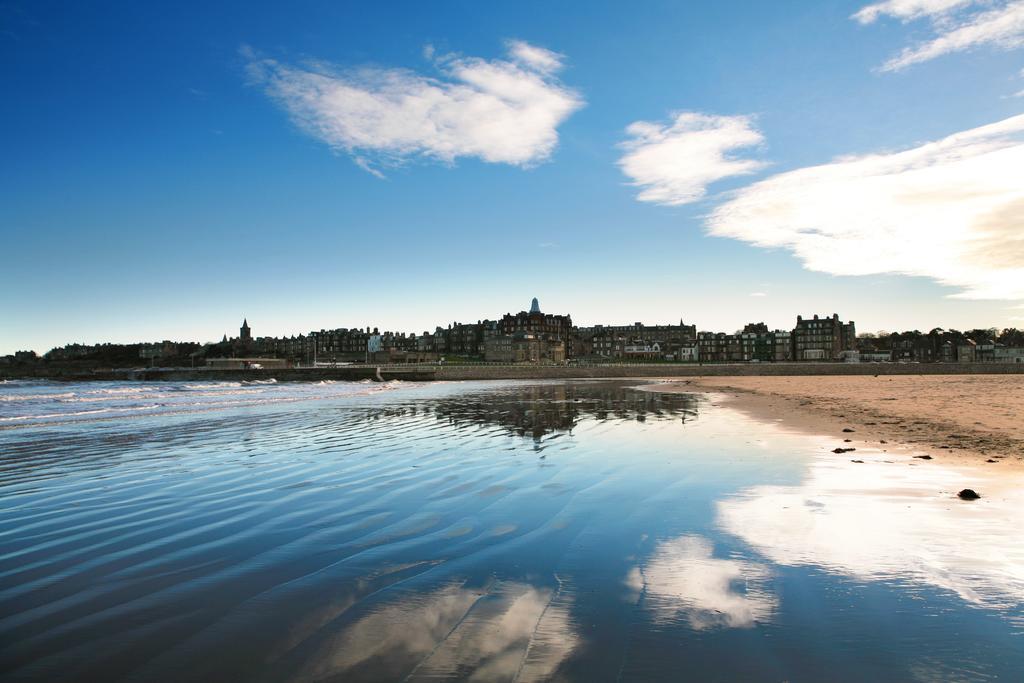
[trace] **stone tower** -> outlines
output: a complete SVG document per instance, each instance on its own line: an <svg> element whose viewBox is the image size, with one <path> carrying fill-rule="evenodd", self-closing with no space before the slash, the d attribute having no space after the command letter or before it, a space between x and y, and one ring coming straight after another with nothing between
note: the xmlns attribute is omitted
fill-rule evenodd
<svg viewBox="0 0 1024 683"><path fill-rule="evenodd" d="M247 319L244 319L242 325L240 329L240 341L244 342L248 342L252 340L251 334L251 330L247 323Z"/></svg>
<svg viewBox="0 0 1024 683"><path fill-rule="evenodd" d="M538 300L536 297L532 299L531 307L529 312L532 314L537 314L541 313Z"/></svg>

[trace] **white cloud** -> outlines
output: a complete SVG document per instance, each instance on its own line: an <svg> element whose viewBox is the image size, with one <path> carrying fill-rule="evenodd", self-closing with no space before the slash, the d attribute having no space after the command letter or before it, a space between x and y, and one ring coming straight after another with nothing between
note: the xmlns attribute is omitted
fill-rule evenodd
<svg viewBox="0 0 1024 683"><path fill-rule="evenodd" d="M516 61L540 72L547 73L557 72L562 66L563 56L543 48L531 45L523 41L511 41L508 46L509 52Z"/></svg>
<svg viewBox="0 0 1024 683"><path fill-rule="evenodd" d="M882 71L895 71L951 53L959 52L985 45L1008 49L1024 46L1024 2L1018 0L993 4L976 0L891 0L885 2L868 5L853 15L854 19L863 24L871 23L883 16L891 16L902 20L929 19L935 36L926 41L906 48L882 66Z"/></svg>
<svg viewBox="0 0 1024 683"><path fill-rule="evenodd" d="M705 195L709 184L724 178L752 173L766 166L762 161L732 158L729 152L761 144L764 136L754 128L752 118L745 116L719 116L690 112L675 113L673 120L667 124L637 121L625 129L631 138L620 145L626 151L617 164L636 186L642 188L637 197L640 201L669 205L679 205L697 201Z"/></svg>
<svg viewBox="0 0 1024 683"><path fill-rule="evenodd" d="M889 0L866 6L854 14L853 18L863 24L869 24L884 16L890 16L905 21L948 13L952 10L974 4L977 0Z"/></svg>
<svg viewBox="0 0 1024 683"><path fill-rule="evenodd" d="M563 66L562 55L517 40L507 43L508 58L491 60L453 55L437 55L430 45L423 52L438 71L438 76L427 76L404 69L369 67L343 71L322 63L295 66L257 57L244 50L252 79L287 110L299 126L339 151L350 154L358 164L373 173L377 167L397 165L418 157L452 164L458 157L476 157L488 162L528 167L547 160L558 143L558 126L584 104L581 96L554 76Z"/></svg>
<svg viewBox="0 0 1024 683"><path fill-rule="evenodd" d="M752 297L766 297L768 293L762 292L753 292L749 294Z"/></svg>
<svg viewBox="0 0 1024 683"><path fill-rule="evenodd" d="M1024 299L1024 184L1021 173L1024 168L1024 114L958 134L905 151L841 158L830 163L779 174L740 190L712 213L707 223L710 234L737 239L763 247L779 247L791 250L809 269L839 275L861 275L891 273L927 277L963 290L956 297L976 299Z"/></svg>
<svg viewBox="0 0 1024 683"><path fill-rule="evenodd" d="M1012 95L1012 97L1024 97L1024 90L1020 90ZM1024 79L1024 70L1023 68L1019 74L1020 78Z"/></svg>

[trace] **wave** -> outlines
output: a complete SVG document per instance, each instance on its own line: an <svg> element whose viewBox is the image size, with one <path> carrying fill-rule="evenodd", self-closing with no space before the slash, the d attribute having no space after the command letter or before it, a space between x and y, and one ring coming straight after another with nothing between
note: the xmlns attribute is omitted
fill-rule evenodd
<svg viewBox="0 0 1024 683"><path fill-rule="evenodd" d="M259 380L250 382L234 382L154 385L149 383L135 387L107 388L86 391L1 397L9 401L23 401L6 404L11 408L0 420L0 428L5 430L122 419L144 414L148 419L178 414L237 409L300 402L369 397L408 386L399 379L385 382L330 380L311 382L278 384L276 380Z"/></svg>
<svg viewBox="0 0 1024 683"><path fill-rule="evenodd" d="M74 396L66 398L59 398L59 403L95 403L115 401L119 398L115 395L107 395L105 396ZM153 393L149 394L133 394L121 400L132 399L158 399L167 398L168 394L158 393Z"/></svg>
<svg viewBox="0 0 1024 683"><path fill-rule="evenodd" d="M108 395L131 394L136 394L151 391L151 388L143 386L144 387L128 387L108 388L96 389L83 392L84 394L97 395Z"/></svg>
<svg viewBox="0 0 1024 683"><path fill-rule="evenodd" d="M0 396L0 402L12 402L38 400L46 400L67 398L74 397L76 394L72 392L54 394L56 393L45 394L28 394L20 395Z"/></svg>
<svg viewBox="0 0 1024 683"><path fill-rule="evenodd" d="M37 415L27 415L8 417L0 417L0 422L8 422L30 420L38 420L59 418L74 417L107 413L130 412L144 410L151 410L163 407L162 404L153 404L149 405L125 407L119 408L110 407L106 408L100 408L92 410L43 414Z"/></svg>

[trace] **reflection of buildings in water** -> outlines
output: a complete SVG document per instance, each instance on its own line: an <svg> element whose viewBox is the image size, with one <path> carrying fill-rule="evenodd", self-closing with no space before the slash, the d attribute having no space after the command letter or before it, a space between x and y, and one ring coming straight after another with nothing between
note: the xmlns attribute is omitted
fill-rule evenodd
<svg viewBox="0 0 1024 683"><path fill-rule="evenodd" d="M721 528L742 539L774 563L791 566L812 565L865 580L894 580L949 589L971 604L1000 609L1018 609L1024 602L1024 477L972 471L970 482L986 492L983 505L956 501L950 482L962 481L965 473L933 463L925 467L909 467L905 463L874 461L858 465L827 458L811 463L807 477L799 486L758 486L717 504Z"/></svg>
<svg viewBox="0 0 1024 683"><path fill-rule="evenodd" d="M637 421L679 419L684 422L697 416L699 399L696 395L666 394L637 390L635 382L627 384L605 383L566 383L517 386L511 389L462 395L437 401L433 409L436 416L453 424L470 423L499 425L520 436L530 436L537 440L552 432L570 432L582 419Z"/></svg>
<svg viewBox="0 0 1024 683"><path fill-rule="evenodd" d="M461 585L451 585L429 593L409 593L407 598L378 607L330 638L309 661L299 678L305 680L347 676L393 680L446 679L455 678L486 681L505 680L530 681L548 679L577 646L578 638L571 626L568 607L556 591L523 583L498 581L485 588L474 590Z"/></svg>
<svg viewBox="0 0 1024 683"><path fill-rule="evenodd" d="M770 620L778 605L777 598L766 586L770 578L767 568L763 565L740 559L725 559L713 557L713 547L710 541L698 535L686 535L659 544L650 559L640 568L633 569L625 583L639 595L643 594L644 606L652 610L657 621L673 622L682 617L695 630L719 628L745 628Z"/></svg>

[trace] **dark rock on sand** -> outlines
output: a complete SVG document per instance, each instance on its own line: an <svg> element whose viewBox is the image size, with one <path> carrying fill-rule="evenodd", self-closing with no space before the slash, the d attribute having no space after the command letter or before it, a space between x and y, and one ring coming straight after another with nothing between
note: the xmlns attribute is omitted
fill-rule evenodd
<svg viewBox="0 0 1024 683"><path fill-rule="evenodd" d="M851 433L855 431L854 429L850 428L844 428L842 431L842 432L847 433Z"/></svg>
<svg viewBox="0 0 1024 683"><path fill-rule="evenodd" d="M933 459L932 456L928 455L920 455L916 456L912 456L915 458L925 460L929 460Z"/></svg>
<svg viewBox="0 0 1024 683"><path fill-rule="evenodd" d="M842 453L851 452L857 449L852 447L846 448L838 447L832 450L833 453L842 454Z"/></svg>
<svg viewBox="0 0 1024 683"><path fill-rule="evenodd" d="M975 500L980 498L981 496L976 492L973 489L965 488L958 493L958 497L963 500Z"/></svg>

